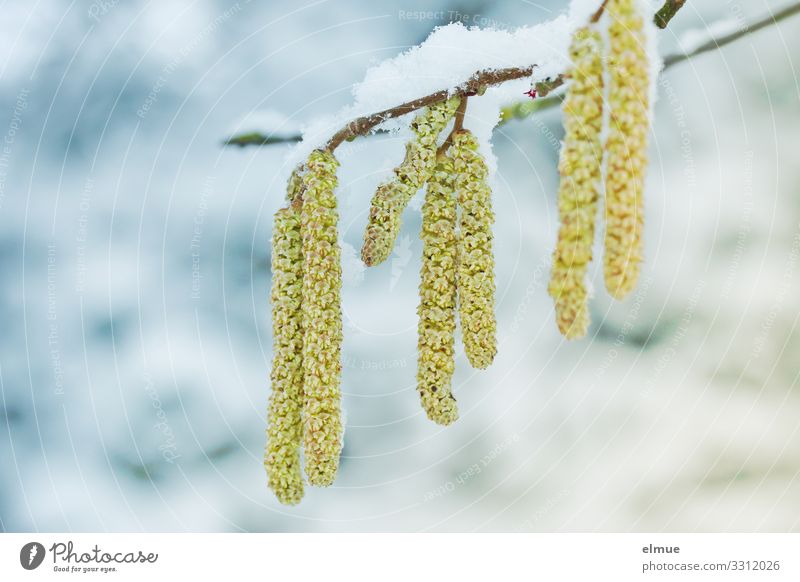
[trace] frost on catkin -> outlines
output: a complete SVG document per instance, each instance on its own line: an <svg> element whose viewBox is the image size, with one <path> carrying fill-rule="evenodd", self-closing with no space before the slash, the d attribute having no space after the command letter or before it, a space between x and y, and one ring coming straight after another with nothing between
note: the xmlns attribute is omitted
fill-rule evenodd
<svg viewBox="0 0 800 582"><path fill-rule="evenodd" d="M331 153L317 149L309 157L303 180L304 187L301 220L303 261L302 302L304 395L303 416L304 420L305 470L310 485L329 486L335 479L342 444L341 397L340 387L341 365L340 358L342 335L341 306L340 301L341 279L340 251L337 235L338 212L334 193L338 163Z"/></svg>
<svg viewBox="0 0 800 582"><path fill-rule="evenodd" d="M472 133L465 129L454 133L451 151L454 165L457 200L461 210L459 223L457 280L459 311L465 352L471 365L476 368L486 368L491 364L497 351L496 342L495 289L492 224L494 220L491 201L491 191L487 182L488 172L484 159L478 150L478 142Z"/></svg>
<svg viewBox="0 0 800 582"><path fill-rule="evenodd" d="M606 9L609 19L609 89L608 98L610 114L606 151L606 224L604 266L605 285L610 294L620 300L635 287L642 261L643 197L642 192L645 178L647 137L649 122L649 65L646 53L643 15L637 10L638 0L609 0Z"/></svg>
<svg viewBox="0 0 800 582"><path fill-rule="evenodd" d="M601 135L602 128L603 74L601 55L601 39L599 34L584 27L576 32L570 48L572 67L569 75L571 80L563 106L565 137L559 160L560 183L558 193L558 205L560 224L548 292L554 298L557 325L561 333L569 339L583 337L587 332L589 324L588 297L585 279L588 265L591 260L602 158Z"/></svg>
<svg viewBox="0 0 800 582"><path fill-rule="evenodd" d="M281 503L292 505L299 503L303 496L304 487L300 464L300 449L302 438L302 423L301 414L303 398L301 303L302 269L302 244L300 232L300 217L294 209L290 207L279 210L275 215L272 245L272 286L271 293L273 336L273 361L271 375L272 392L269 400L267 438L264 462L268 477L268 484Z"/></svg>
<svg viewBox="0 0 800 582"><path fill-rule="evenodd" d="M423 408L430 419L441 425L449 425L458 418L457 405L451 391L451 382L454 371L454 342L456 294L456 206L452 160L446 154L439 154L435 168L428 183L425 201L422 208L422 231L423 251L421 272L418 337L418 390Z"/></svg>
<svg viewBox="0 0 800 582"><path fill-rule="evenodd" d="M379 186L372 199L368 224L365 231L361 255L365 265L374 266L386 260L391 253L400 229L402 213L417 191L425 184L434 168L436 162L437 138L454 114L460 101L457 96L433 105L426 109L412 121L411 126L414 136L406 146L406 153L403 163L394 170L395 175L390 181Z"/></svg>

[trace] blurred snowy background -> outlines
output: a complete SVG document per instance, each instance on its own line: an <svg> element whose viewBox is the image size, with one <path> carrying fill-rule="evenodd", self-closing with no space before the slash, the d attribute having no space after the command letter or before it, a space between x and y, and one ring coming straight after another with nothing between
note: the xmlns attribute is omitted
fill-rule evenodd
<svg viewBox="0 0 800 582"><path fill-rule="evenodd" d="M419 256L419 197L408 214L395 255L385 264L365 272L357 258L370 194L402 156L403 139L383 134L340 147L345 329L343 389L348 424L340 474L334 488L308 491L300 507L282 508L267 489L262 463L271 343L268 301L271 215L283 202L287 146L239 149L220 145L242 122L274 124L274 111L287 117L279 131L346 106L367 67L423 40L434 27L452 20L504 28L546 21L565 9L564 0L319 1L291 3L201 0L186 2L46 0L2 3L0 15L0 369L0 530L303 531L800 530L800 357L800 163L800 95L795 58L800 52L800 17L668 70L660 81L647 193L646 264L638 290L623 304L610 302L594 269L593 326L588 339L568 344L558 335L545 287L556 224L554 201L560 118L556 109L504 125L495 133L499 355L489 371L475 373L459 353L455 383L462 419L445 430L424 419L415 392L416 310ZM689 2L659 39L662 55L679 50L680 41L778 10L786 1ZM419 10L440 11L429 18L408 15Z"/></svg>

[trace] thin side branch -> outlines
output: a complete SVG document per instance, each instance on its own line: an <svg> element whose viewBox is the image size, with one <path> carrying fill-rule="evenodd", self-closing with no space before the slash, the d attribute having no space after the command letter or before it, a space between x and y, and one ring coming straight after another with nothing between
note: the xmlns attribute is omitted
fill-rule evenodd
<svg viewBox="0 0 800 582"><path fill-rule="evenodd" d="M750 24L746 24L740 29L731 33L715 38L710 39L690 52L671 55L667 56L664 60L664 68L689 59L700 54L721 48L747 35L777 23L793 15L800 13L800 1L795 3Z"/></svg>
<svg viewBox="0 0 800 582"><path fill-rule="evenodd" d="M453 128L441 146L437 149L437 154L444 152L450 147L454 135L463 128L463 123L467 105L468 97L464 96L462 99L454 115L454 119Z"/></svg>
<svg viewBox="0 0 800 582"><path fill-rule="evenodd" d="M266 135L256 131L235 135L222 142L222 145L233 145L243 147L252 145L261 146L277 144L294 143L302 140L302 133L298 133L279 135Z"/></svg>
<svg viewBox="0 0 800 582"><path fill-rule="evenodd" d="M711 39L688 52L668 55L663 59L663 70L707 52L719 49L749 34L769 26L800 12L800 1L771 15L745 25L737 31ZM564 94L558 94L539 99L520 101L502 109L500 125L514 119L523 119L537 112L558 106L563 100ZM562 80L557 78L544 87L544 91L539 96L545 95L562 84Z"/></svg>
<svg viewBox="0 0 800 582"><path fill-rule="evenodd" d="M590 23L597 23L602 16L605 10L608 0L603 0L601 4L597 10L590 19Z"/></svg>
<svg viewBox="0 0 800 582"><path fill-rule="evenodd" d="M667 0L660 10L655 14L655 25L662 29L666 28L669 22L685 4L686 0Z"/></svg>

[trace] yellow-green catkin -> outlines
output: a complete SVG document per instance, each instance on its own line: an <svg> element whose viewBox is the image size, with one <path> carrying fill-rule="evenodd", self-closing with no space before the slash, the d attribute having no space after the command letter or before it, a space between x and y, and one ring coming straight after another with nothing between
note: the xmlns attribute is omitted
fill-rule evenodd
<svg viewBox="0 0 800 582"><path fill-rule="evenodd" d="M430 419L441 425L449 425L458 418L457 404L451 390L451 382L455 367L454 356L454 345L456 294L456 222L457 216L454 189L453 161L444 153L439 153L437 163L428 183L425 200L422 209L422 231L423 251L421 273L418 336L418 390L423 408Z"/></svg>
<svg viewBox="0 0 800 582"><path fill-rule="evenodd" d="M329 151L316 150L310 155L303 181L301 224L303 264L302 299L304 397L303 415L305 460L305 470L309 483L316 486L329 486L335 479L342 445L341 392L340 388L342 327L340 295L341 289L341 267L337 228L338 214L334 190L337 184L336 171L339 163Z"/></svg>
<svg viewBox="0 0 800 582"><path fill-rule="evenodd" d="M362 259L367 266L374 266L386 260L391 253L400 230L402 213L417 191L425 184L434 168L436 162L437 142L439 135L453 116L460 102L457 96L433 105L426 109L415 118L410 125L415 137L406 145L406 153L403 163L394 170L395 176L389 181L379 186L372 199L368 223L364 235L364 242L361 253Z"/></svg>
<svg viewBox="0 0 800 582"><path fill-rule="evenodd" d="M300 458L300 449L303 431L302 422L303 388L302 351L303 341L301 307L302 267L302 246L299 214L293 207L280 209L275 215L272 244L272 286L271 293L273 336L273 361L271 373L272 390L268 410L267 442L264 460L269 486L282 504L296 505L303 497L304 488Z"/></svg>
<svg viewBox="0 0 800 582"><path fill-rule="evenodd" d="M563 106L565 137L559 160L560 183L558 193L558 205L560 224L548 291L554 300L557 326L562 334L570 340L585 336L589 325L588 296L585 279L588 265L591 260L603 154L601 143L603 92L603 70L601 54L601 39L600 34L583 27L575 33L570 49L572 65L569 75L571 80Z"/></svg>
<svg viewBox="0 0 800 582"><path fill-rule="evenodd" d="M636 286L643 254L643 190L646 166L647 135L649 127L649 65L645 47L644 17L638 9L638 0L609 0L606 10L609 20L609 88L608 99L610 115L606 148L606 225L604 267L605 285L610 294L621 300Z"/></svg>
<svg viewBox="0 0 800 582"><path fill-rule="evenodd" d="M453 158L458 205L461 209L459 223L457 281L459 312L465 351L471 365L476 368L486 368L491 364L496 353L495 283L492 228L494 217L491 201L491 191L487 182L488 170L479 148L477 140L469 130L460 130L454 134L450 154Z"/></svg>

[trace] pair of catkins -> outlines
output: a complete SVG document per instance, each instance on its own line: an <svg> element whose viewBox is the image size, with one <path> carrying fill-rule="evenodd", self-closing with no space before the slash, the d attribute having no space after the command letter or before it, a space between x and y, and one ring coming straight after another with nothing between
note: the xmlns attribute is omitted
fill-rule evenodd
<svg viewBox="0 0 800 582"><path fill-rule="evenodd" d="M634 288L639 275L643 251L643 189L646 166L647 133L649 129L649 94L650 72L646 53L643 16L637 9L637 0L609 0L605 10L609 20L607 59L603 54L603 42L601 33L586 26L575 33L570 49L572 64L569 84L563 106L565 137L559 160L560 183L558 193L559 229L548 292L554 298L557 326L568 340L586 336L590 321L588 308L587 269L592 257L596 212L603 177L602 164L605 159L605 201L604 278L607 291L616 299L622 299ZM602 135L604 124L604 102L609 110L604 144ZM605 99L604 60L608 76L608 91Z"/></svg>
<svg viewBox="0 0 800 582"><path fill-rule="evenodd" d="M412 122L414 137L407 145L405 160L394 171L394 177L379 187L373 197L361 257L368 266L379 264L390 255L400 228L402 212L419 189L427 183L422 213L422 233L423 247L419 303L417 388L423 408L430 419L439 424L449 425L459 417L451 386L455 365L454 337L458 310L465 353L472 367L481 369L489 367L496 354L495 286L492 225L494 221L487 168L476 138L470 131L456 127L439 148L438 138L461 104L461 98L455 97L429 107Z"/></svg>
<svg viewBox="0 0 800 582"><path fill-rule="evenodd" d="M337 162L331 153L317 150L308 158L305 174L293 173L288 186L289 205L275 214L272 245L272 272L273 362L271 374L272 391L268 411L267 442L264 461L270 487L283 504L297 504L303 496L304 486L300 457L301 446L305 454L305 473L309 483L318 487L333 484L337 472L342 443L341 394L340 390L342 326L340 297L341 285L341 267L337 228L338 216L335 194Z"/></svg>

